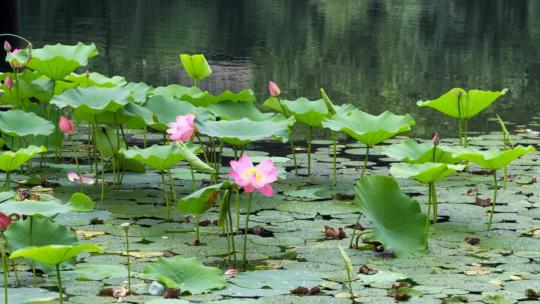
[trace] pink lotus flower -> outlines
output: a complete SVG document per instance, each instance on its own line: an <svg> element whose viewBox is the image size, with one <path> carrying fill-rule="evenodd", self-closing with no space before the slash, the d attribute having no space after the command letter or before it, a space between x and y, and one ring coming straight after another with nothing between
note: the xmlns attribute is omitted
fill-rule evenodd
<svg viewBox="0 0 540 304"><path fill-rule="evenodd" d="M17 60L18 59L14 59L9 62L10 66L14 69L19 69L23 68L24 65ZM15 56L16 55L22 50L20 49L15 49L12 53L11 51L11 55Z"/></svg>
<svg viewBox="0 0 540 304"><path fill-rule="evenodd" d="M169 128L167 132L171 141L183 141L181 142L189 141L193 136L196 130L194 123L195 115L193 114L189 114L184 116L179 114L176 118L176 121L169 124Z"/></svg>
<svg viewBox="0 0 540 304"><path fill-rule="evenodd" d="M8 75L5 79L3 84L6 88L11 89L12 89L14 85L13 81L13 77L12 79L11 75Z"/></svg>
<svg viewBox="0 0 540 304"><path fill-rule="evenodd" d="M235 278L237 274L237 270L233 268L229 268L231 269L226 270L224 274L225 274L225 275L228 279Z"/></svg>
<svg viewBox="0 0 540 304"><path fill-rule="evenodd" d="M68 180L71 182L78 184L83 184L92 185L95 183L95 179L93 177L86 173L78 174L74 172L68 172L67 175Z"/></svg>
<svg viewBox="0 0 540 304"><path fill-rule="evenodd" d="M277 84L272 81L270 81L269 84L268 89L269 87L269 91L271 95L271 96L276 97L280 96L281 92L279 86L278 88Z"/></svg>
<svg viewBox="0 0 540 304"><path fill-rule="evenodd" d="M62 115L59 120L59 124L58 124L61 131L63 133L66 135L71 135L73 132L74 127L73 122L66 117Z"/></svg>
<svg viewBox="0 0 540 304"><path fill-rule="evenodd" d="M4 41L3 46L4 50L7 52L11 51L12 47L8 41Z"/></svg>
<svg viewBox="0 0 540 304"><path fill-rule="evenodd" d="M230 164L232 169L229 175L239 186L243 187L245 192L252 192L256 189L265 196L272 196L273 190L270 184L276 181L279 171L276 167L274 167L271 159L264 159L258 166L254 166L248 156L245 154L237 161L231 161Z"/></svg>
<svg viewBox="0 0 540 304"><path fill-rule="evenodd" d="M6 215L5 214L0 212L0 232L6 231L8 227L12 222L11 217Z"/></svg>

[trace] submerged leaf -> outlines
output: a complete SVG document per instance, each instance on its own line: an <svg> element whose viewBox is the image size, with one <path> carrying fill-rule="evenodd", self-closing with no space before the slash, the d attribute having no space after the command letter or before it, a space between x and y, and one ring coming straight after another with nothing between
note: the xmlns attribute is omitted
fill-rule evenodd
<svg viewBox="0 0 540 304"><path fill-rule="evenodd" d="M440 163L436 163L426 162L428 163L416 164L412 164L402 163L392 164L390 171L392 175L398 178L412 178L424 184L433 183L445 179L447 176L462 170L466 167L462 165L453 165Z"/></svg>

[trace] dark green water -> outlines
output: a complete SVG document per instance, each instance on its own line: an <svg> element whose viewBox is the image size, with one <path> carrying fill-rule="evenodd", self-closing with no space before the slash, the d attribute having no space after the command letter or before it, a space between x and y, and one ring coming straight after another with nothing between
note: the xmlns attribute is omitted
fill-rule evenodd
<svg viewBox="0 0 540 304"><path fill-rule="evenodd" d="M48 43L96 42L101 54L91 65L93 70L109 75L123 75L130 81L143 81L156 86L172 83L191 84L180 69L178 54L182 52L207 54L215 73L201 85L212 92L250 87L261 97L265 97L268 80L276 81L289 99L303 96L316 98L322 86L337 103L350 102L367 111L378 114L384 110L412 114L417 120L416 134L428 134L437 129L446 133L455 124L446 125L449 120L432 110L416 108L416 100L434 98L453 87L492 89L510 88L510 93L474 120L472 130L496 130L497 124L490 120L498 112L505 120L534 127L540 93L540 0L477 0L473 1L385 0L219 0L150 1L138 0L91 1L57 0L53 1L25 0L21 2L21 33L39 46Z"/></svg>

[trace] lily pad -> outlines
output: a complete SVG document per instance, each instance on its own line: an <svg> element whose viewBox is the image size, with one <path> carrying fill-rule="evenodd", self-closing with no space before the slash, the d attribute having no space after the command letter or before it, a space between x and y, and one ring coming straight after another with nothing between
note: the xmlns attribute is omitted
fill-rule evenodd
<svg viewBox="0 0 540 304"><path fill-rule="evenodd" d="M399 161L402 161L413 164L429 162L454 164L460 161L454 158L453 157L450 148L443 146L435 146L430 142L419 143L415 140L411 139L407 139L401 143L381 147L381 152Z"/></svg>
<svg viewBox="0 0 540 304"><path fill-rule="evenodd" d="M466 167L462 165L453 165L441 163L436 163L426 162L428 163L416 164L412 164L402 163L392 164L390 171L392 175L398 178L412 178L424 184L433 183L445 179L447 176L462 170Z"/></svg>
<svg viewBox="0 0 540 304"><path fill-rule="evenodd" d="M534 152L536 149L532 146L525 147L523 146L516 146L518 147L502 151L496 148L493 148L486 151L471 147L457 147L452 150L453 156L456 158L470 161L480 166L489 170L497 170L505 167L518 158L526 154Z"/></svg>
<svg viewBox="0 0 540 304"><path fill-rule="evenodd" d="M116 112L124 107L129 102L129 98L131 94L130 90L124 87L114 87L110 88L106 87L97 87L93 87L79 88L67 90L61 94L54 97L51 101L51 103L61 108L69 107L75 109L76 118L79 120L84 120L94 122L96 116L106 112Z"/></svg>
<svg viewBox="0 0 540 304"><path fill-rule="evenodd" d="M47 151L44 146L39 147L35 146L30 146L27 148L21 148L15 152L9 151L4 152L0 154L0 170L7 172L11 172L18 169L25 163L31 159L31 158L40 153L43 153Z"/></svg>
<svg viewBox="0 0 540 304"><path fill-rule="evenodd" d="M40 117L34 113L21 111L22 110L11 110L4 112L0 112L0 131L5 134L14 136L42 135L47 136L53 133L56 127L50 122Z"/></svg>
<svg viewBox="0 0 540 304"><path fill-rule="evenodd" d="M158 171L165 171L173 167L180 162L185 159L182 151L176 145L172 144L170 145L152 145L151 147L144 149L137 147L132 147L127 150L121 149L119 153L122 153L127 159L134 159ZM199 146L190 145L190 150L194 153L200 149Z"/></svg>
<svg viewBox="0 0 540 304"><path fill-rule="evenodd" d="M251 142L272 137L276 137L283 141L287 141L288 133L288 125L287 120L279 121L268 120L260 121L253 121L246 118L239 119L241 120L228 121L224 120L218 121L207 121L199 127L199 132L208 136L220 138L227 143L238 146L247 144Z"/></svg>

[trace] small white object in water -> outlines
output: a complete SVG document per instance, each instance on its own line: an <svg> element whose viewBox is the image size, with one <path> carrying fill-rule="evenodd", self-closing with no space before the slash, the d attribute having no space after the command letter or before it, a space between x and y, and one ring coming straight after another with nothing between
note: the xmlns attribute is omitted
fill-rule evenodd
<svg viewBox="0 0 540 304"><path fill-rule="evenodd" d="M160 296L164 294L165 288L163 285L156 281L154 281L149 285L148 289L148 293L153 296Z"/></svg>
<svg viewBox="0 0 540 304"><path fill-rule="evenodd" d="M527 129L525 130L526 132L527 133L534 136L539 136L540 134L540 132L531 130L532 129Z"/></svg>

